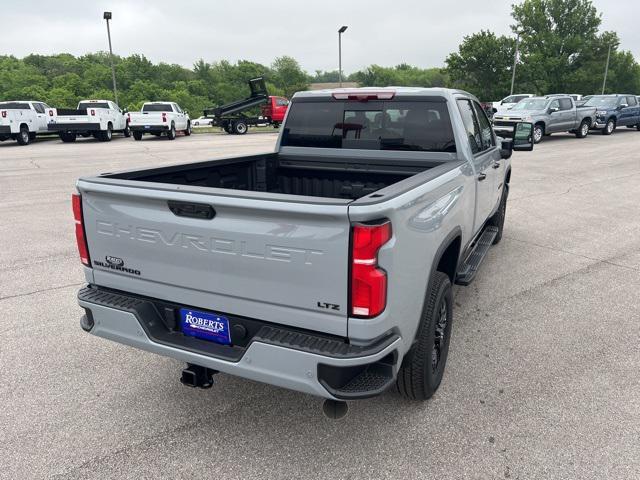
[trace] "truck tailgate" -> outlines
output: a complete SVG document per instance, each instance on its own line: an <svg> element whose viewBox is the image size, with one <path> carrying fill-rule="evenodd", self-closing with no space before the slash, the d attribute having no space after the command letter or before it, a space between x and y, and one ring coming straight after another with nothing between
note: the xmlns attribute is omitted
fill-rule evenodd
<svg viewBox="0 0 640 480"><path fill-rule="evenodd" d="M161 112L131 112L129 116L130 120L130 125L157 125L163 123L162 114Z"/></svg>
<svg viewBox="0 0 640 480"><path fill-rule="evenodd" d="M331 204L320 204L269 200L179 191L175 190L108 185L82 180L77 183L82 196L84 220L93 270L94 281L97 285L167 300L189 306L344 336L347 332L348 273L350 230L346 201L338 200ZM208 210L207 205L212 208L213 218L193 218Z"/></svg>

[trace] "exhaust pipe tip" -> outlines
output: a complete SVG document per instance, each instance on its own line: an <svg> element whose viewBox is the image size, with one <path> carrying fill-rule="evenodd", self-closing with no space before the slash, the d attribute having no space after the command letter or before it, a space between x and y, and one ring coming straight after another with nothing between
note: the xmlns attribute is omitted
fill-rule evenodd
<svg viewBox="0 0 640 480"><path fill-rule="evenodd" d="M325 400L322 408L324 415L328 418L336 420L345 417L348 412L348 405L346 402L337 400L329 399Z"/></svg>

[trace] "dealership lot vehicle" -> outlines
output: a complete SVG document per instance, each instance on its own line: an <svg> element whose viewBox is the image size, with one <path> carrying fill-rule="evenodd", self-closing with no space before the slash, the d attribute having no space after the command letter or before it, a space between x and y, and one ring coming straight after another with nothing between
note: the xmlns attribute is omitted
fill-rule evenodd
<svg viewBox="0 0 640 480"><path fill-rule="evenodd" d="M358 403L340 423L317 415L322 400L224 374L216 375L213 391L186 390L178 381L182 363L85 334L78 326L79 309L75 294L85 280L76 250L69 199L76 178L96 172L155 167L273 150L277 136L273 133L233 135L193 135L178 142L130 142L58 144L37 141L26 150L6 141L0 145L0 233L0 302L4 316L0 362L6 373L0 395L4 410L0 420L4 452L2 473L8 478L92 479L97 478L208 478L212 476L247 479L272 478L328 479L339 469L356 478L398 479L407 477L468 478L481 471L487 478L566 479L596 480L630 478L640 467L640 446L637 441L640 418L634 408L640 401L637 346L640 297L640 238L629 233L640 229L638 133L624 128L611 137L593 135L577 143L567 134L556 134L529 153L515 153L504 236L500 244L491 250L471 287L454 287L455 316L446 373L442 386L426 405L401 401L395 391ZM223 432L234 432L219 443L210 438ZM365 432L367 442L354 442L354 432ZM20 376L10 374L20 364Z"/></svg>
<svg viewBox="0 0 640 480"><path fill-rule="evenodd" d="M45 103L36 101L9 101L7 102L0 102L0 142L11 139L15 140L21 145L27 145L36 138L36 135L47 132L47 116L45 112L49 107Z"/></svg>
<svg viewBox="0 0 640 480"><path fill-rule="evenodd" d="M208 126L212 126L213 120L204 116L202 116L193 120L192 123L193 127Z"/></svg>
<svg viewBox="0 0 640 480"><path fill-rule="evenodd" d="M244 99L204 110L205 116L211 120L213 126L218 126L230 134L237 134L241 135L246 134L250 126L266 126L271 125L277 128L284 119L290 102L285 97L269 96L263 77L258 77L248 81L250 96ZM261 116L255 116L250 113L260 106Z"/></svg>
<svg viewBox="0 0 640 480"><path fill-rule="evenodd" d="M445 89L400 88L375 90L361 89L296 93L275 153L81 178L77 185L79 193L73 197L79 251L89 285L77 295L86 313L80 325L92 334L188 362L181 381L189 386L210 387L213 373L220 371L336 400L365 398L378 395L395 383L406 397L420 401L431 397L440 384L447 358L453 313L452 284L470 285L490 248L501 240L511 171L511 151L533 149L533 124L519 123L513 139L497 139L477 100L465 92Z"/></svg>
<svg viewBox="0 0 640 480"><path fill-rule="evenodd" d="M593 128L600 130L603 135L611 135L617 127L627 126L628 127L635 127L640 131L640 103L635 95L597 95L590 98L585 104L585 106L590 106L597 109L596 116L596 122Z"/></svg>
<svg viewBox="0 0 640 480"><path fill-rule="evenodd" d="M585 138L594 124L596 111L595 107L587 106L578 107L571 96L550 95L546 97L533 97L522 100L508 112L498 112L494 117L494 127L499 131L511 131L518 122L530 122L534 124L534 137L535 143L539 143L545 135L561 132L567 132L574 133L577 138Z"/></svg>
<svg viewBox="0 0 640 480"><path fill-rule="evenodd" d="M533 97L535 94L515 94L506 97L499 101L492 103L492 109L494 114L497 112L505 110L509 110L515 106L519 102L524 99Z"/></svg>
<svg viewBox="0 0 640 480"><path fill-rule="evenodd" d="M126 137L130 137L130 132L126 112L113 102L108 100L84 100L78 103L77 109L64 109L48 108L48 132L57 132L64 143L75 142L78 135L85 137L91 136L103 142L111 141L114 132L121 132Z"/></svg>
<svg viewBox="0 0 640 480"><path fill-rule="evenodd" d="M164 134L170 140L174 140L178 131L184 132L186 136L191 135L191 121L187 112L183 111L177 103L173 102L147 102L142 107L141 112L133 112L129 113L130 125L135 140L141 140L144 134L151 134L157 136Z"/></svg>

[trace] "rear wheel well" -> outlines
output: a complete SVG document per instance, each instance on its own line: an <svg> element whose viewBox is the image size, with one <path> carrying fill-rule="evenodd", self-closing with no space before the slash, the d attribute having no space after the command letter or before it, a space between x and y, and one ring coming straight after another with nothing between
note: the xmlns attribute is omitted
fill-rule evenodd
<svg viewBox="0 0 640 480"><path fill-rule="evenodd" d="M29 128L27 124L25 123L21 123L19 127L19 129L26 128L28 131L29 129Z"/></svg>
<svg viewBox="0 0 640 480"><path fill-rule="evenodd" d="M461 243L461 236L456 236L443 252L438 264L436 270L446 274L449 278L452 284L455 282L455 277L457 269Z"/></svg>

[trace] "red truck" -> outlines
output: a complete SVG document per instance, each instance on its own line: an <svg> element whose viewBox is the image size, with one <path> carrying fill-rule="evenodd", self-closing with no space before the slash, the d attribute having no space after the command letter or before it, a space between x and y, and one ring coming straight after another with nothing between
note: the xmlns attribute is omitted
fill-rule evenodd
<svg viewBox="0 0 640 480"><path fill-rule="evenodd" d="M212 126L218 126L224 129L228 134L245 134L250 126L260 126L273 125L276 129L284 119L289 105L289 100L283 97L273 96L268 95L264 79L260 77L248 81L251 93L249 97L220 106L206 109L204 115L212 120ZM251 116L244 112L255 111L256 107L261 107L261 116Z"/></svg>

